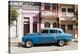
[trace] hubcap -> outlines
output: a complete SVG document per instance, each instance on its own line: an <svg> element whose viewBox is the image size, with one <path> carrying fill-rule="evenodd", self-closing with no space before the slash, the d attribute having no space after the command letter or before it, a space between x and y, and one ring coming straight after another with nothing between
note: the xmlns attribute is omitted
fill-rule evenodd
<svg viewBox="0 0 80 54"><path fill-rule="evenodd" d="M59 40L59 45L62 46L64 45L64 41L62 39L60 42Z"/></svg>
<svg viewBox="0 0 80 54"><path fill-rule="evenodd" d="M32 44L31 41L28 41L26 44L27 47L31 47Z"/></svg>

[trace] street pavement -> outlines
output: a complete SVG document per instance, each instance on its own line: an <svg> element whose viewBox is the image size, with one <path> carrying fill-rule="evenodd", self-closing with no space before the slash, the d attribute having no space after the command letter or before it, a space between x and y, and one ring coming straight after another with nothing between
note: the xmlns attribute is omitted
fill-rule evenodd
<svg viewBox="0 0 80 54"><path fill-rule="evenodd" d="M42 45L34 46L31 48L20 47L16 46L12 46L10 47L11 49L11 54L21 54L26 53L39 52L43 52L54 51L58 51L71 50L77 50L78 48L78 42L70 41L72 42L67 43L69 44L62 47L60 47L54 44L46 45Z"/></svg>

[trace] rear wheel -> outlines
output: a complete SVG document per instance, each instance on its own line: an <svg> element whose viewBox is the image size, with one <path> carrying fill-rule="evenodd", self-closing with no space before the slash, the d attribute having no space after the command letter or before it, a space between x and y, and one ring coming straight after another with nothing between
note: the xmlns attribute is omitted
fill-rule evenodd
<svg viewBox="0 0 80 54"><path fill-rule="evenodd" d="M33 45L32 41L28 40L30 41L26 41L25 45L27 48L31 48Z"/></svg>
<svg viewBox="0 0 80 54"><path fill-rule="evenodd" d="M56 43L58 43L58 45L62 47L63 45L64 47L65 41L64 40L60 40Z"/></svg>

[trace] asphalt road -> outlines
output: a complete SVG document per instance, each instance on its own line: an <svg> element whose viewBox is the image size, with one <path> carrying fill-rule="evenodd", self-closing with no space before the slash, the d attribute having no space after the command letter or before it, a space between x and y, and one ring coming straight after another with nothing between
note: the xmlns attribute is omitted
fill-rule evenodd
<svg viewBox="0 0 80 54"><path fill-rule="evenodd" d="M16 46L11 46L11 54L20 54L27 53L38 52L42 52L53 51L57 51L70 50L77 50L78 49L78 45L77 42L69 42L68 45L66 45L62 47L56 46L55 44L47 45L41 45L35 46L31 48L20 47Z"/></svg>

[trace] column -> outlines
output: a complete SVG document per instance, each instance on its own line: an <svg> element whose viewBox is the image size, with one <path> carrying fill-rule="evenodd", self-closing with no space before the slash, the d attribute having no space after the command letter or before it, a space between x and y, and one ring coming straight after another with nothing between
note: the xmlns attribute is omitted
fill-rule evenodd
<svg viewBox="0 0 80 54"><path fill-rule="evenodd" d="M65 32L69 31L68 30L67 24L65 24Z"/></svg>
<svg viewBox="0 0 80 54"><path fill-rule="evenodd" d="M45 28L44 23L41 23L41 29Z"/></svg>
<svg viewBox="0 0 80 54"><path fill-rule="evenodd" d="M50 10L52 11L52 4L51 2Z"/></svg>
<svg viewBox="0 0 80 54"><path fill-rule="evenodd" d="M40 23L37 23L37 32L39 32L40 27Z"/></svg>
<svg viewBox="0 0 80 54"><path fill-rule="evenodd" d="M50 27L51 28L53 28L53 24L51 22Z"/></svg>
<svg viewBox="0 0 80 54"><path fill-rule="evenodd" d="M44 5L45 7L44 3L41 3L41 10L44 10Z"/></svg>
<svg viewBox="0 0 80 54"><path fill-rule="evenodd" d="M33 33L33 19L34 18L30 17L30 33Z"/></svg>
<svg viewBox="0 0 80 54"><path fill-rule="evenodd" d="M23 20L22 13L22 9L20 9L18 11L19 13L19 17L17 19L17 35L20 41L22 41L22 39L21 39L23 35L23 25L22 18Z"/></svg>

